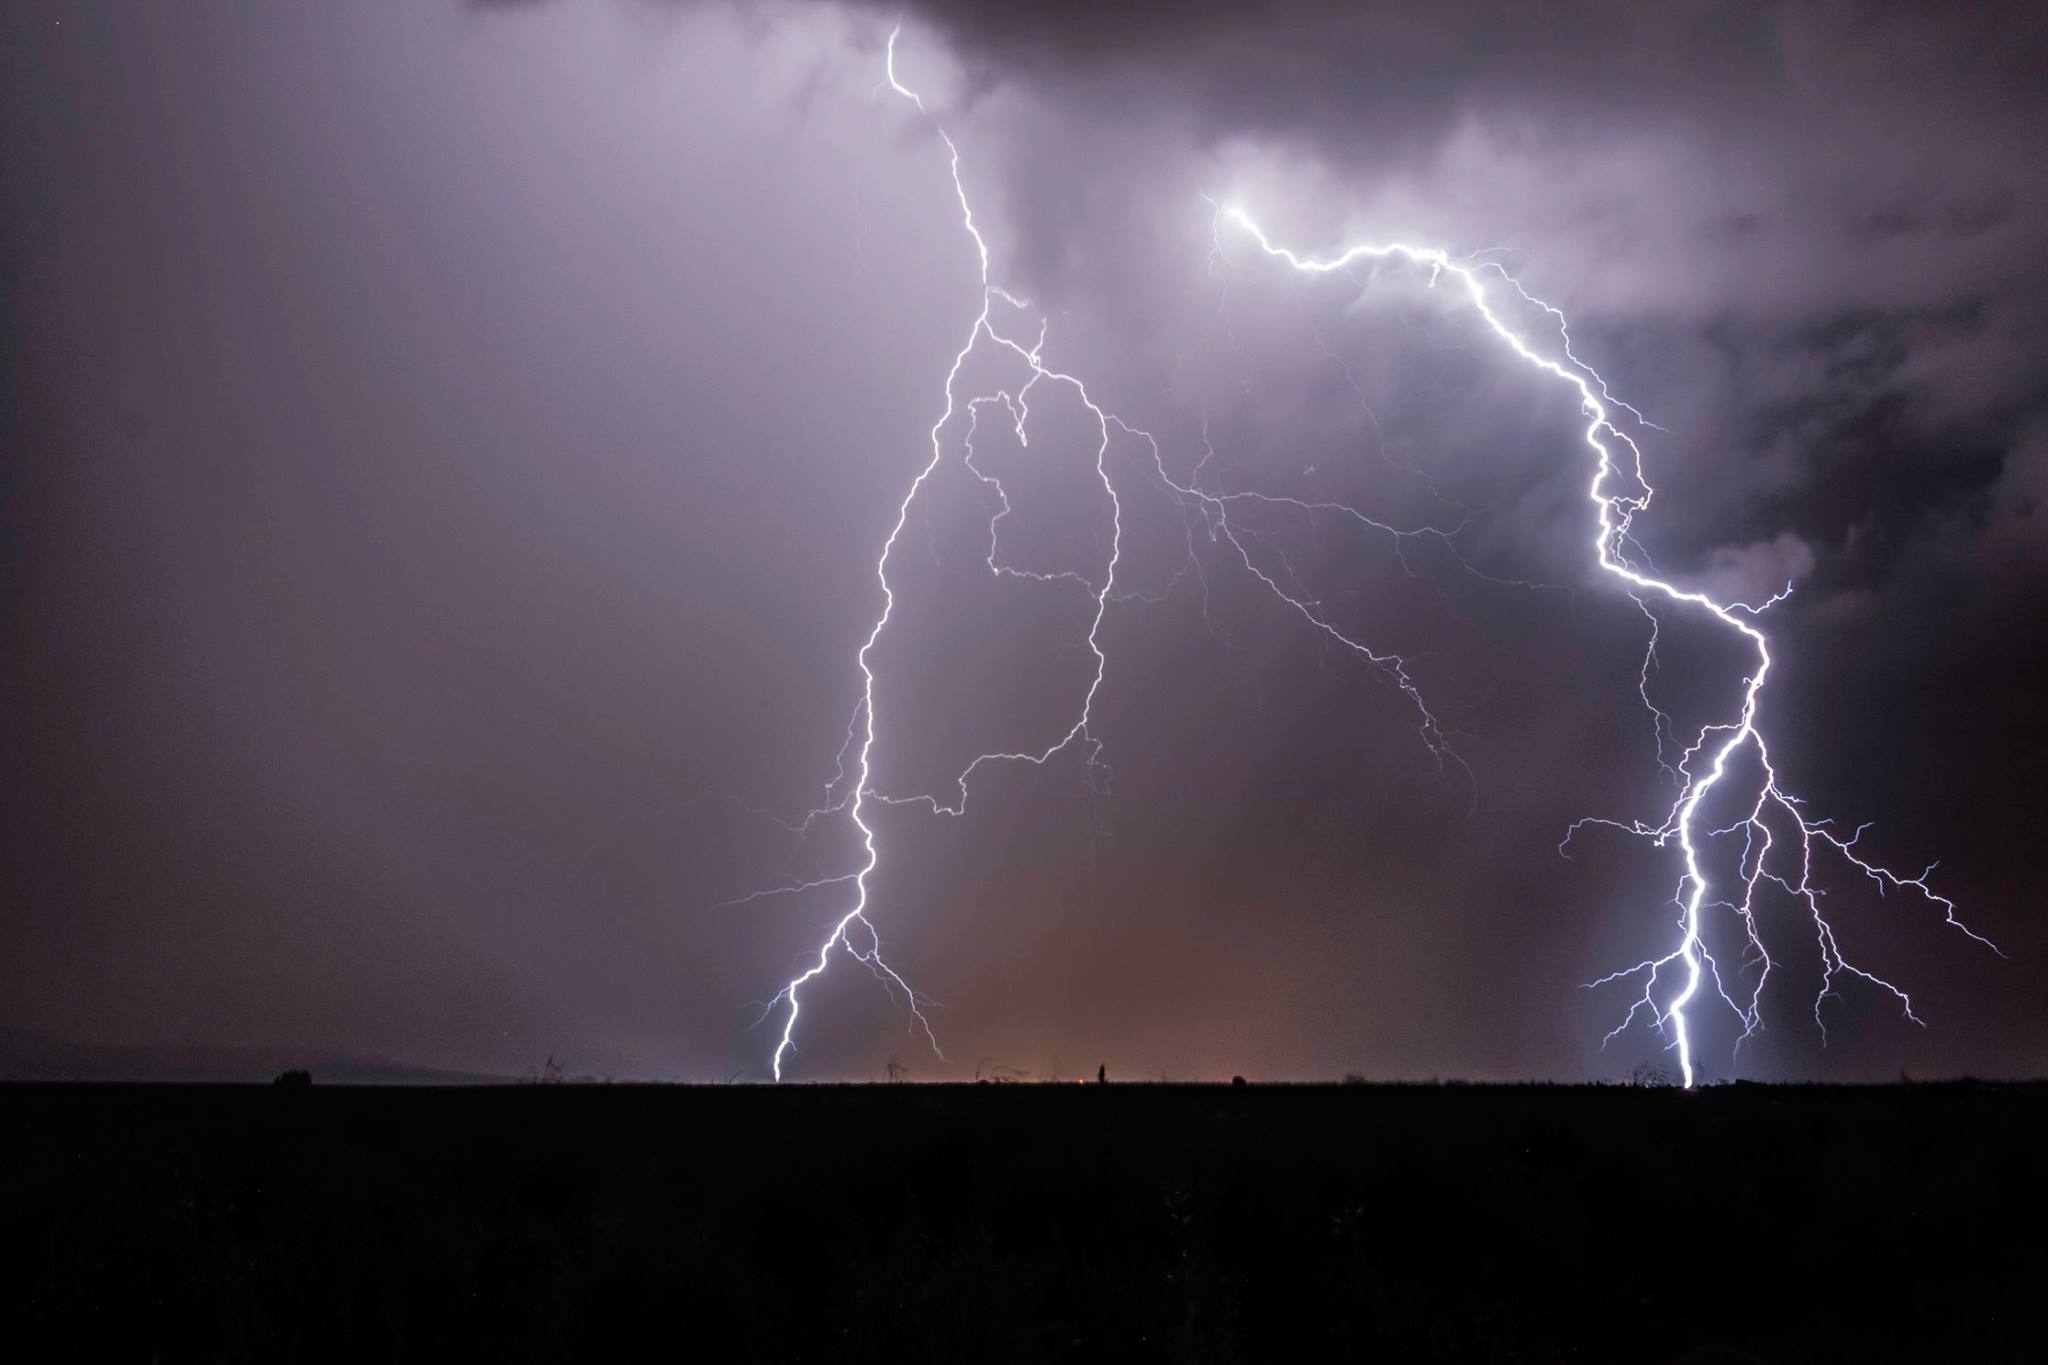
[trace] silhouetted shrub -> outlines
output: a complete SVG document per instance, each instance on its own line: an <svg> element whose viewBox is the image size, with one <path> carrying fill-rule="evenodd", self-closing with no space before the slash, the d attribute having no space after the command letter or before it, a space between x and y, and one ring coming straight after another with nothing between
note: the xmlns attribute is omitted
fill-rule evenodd
<svg viewBox="0 0 2048 1365"><path fill-rule="evenodd" d="M1632 1068L1626 1079L1626 1084L1636 1087L1662 1088L1677 1085L1677 1079L1666 1065L1658 1061L1645 1061Z"/></svg>

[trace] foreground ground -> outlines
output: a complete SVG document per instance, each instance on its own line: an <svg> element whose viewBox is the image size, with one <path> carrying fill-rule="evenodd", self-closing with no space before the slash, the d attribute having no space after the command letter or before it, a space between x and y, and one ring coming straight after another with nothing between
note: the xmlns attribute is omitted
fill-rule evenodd
<svg viewBox="0 0 2048 1365"><path fill-rule="evenodd" d="M1036 1086L727 1088L546 1086L451 1090L15 1086L0 1088L0 1289L12 1360L427 1360L485 1355L504 1360L1252 1360L1297 1359L1650 1361L2048 1359L2041 1293L2048 1284L2048 1086L1725 1087L1699 1093L1553 1087Z"/></svg>

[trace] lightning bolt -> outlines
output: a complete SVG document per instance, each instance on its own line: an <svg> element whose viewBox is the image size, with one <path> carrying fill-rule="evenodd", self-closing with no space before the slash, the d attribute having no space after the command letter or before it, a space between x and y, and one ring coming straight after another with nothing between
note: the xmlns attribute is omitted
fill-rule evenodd
<svg viewBox="0 0 2048 1365"><path fill-rule="evenodd" d="M1045 765L1062 752L1079 752L1092 775L1101 767L1102 744L1091 732L1092 711L1109 666L1099 635L1111 601L1158 601L1192 571L1208 592L1196 546L1203 535L1325 640L1388 681L1411 710L1417 737L1438 763L1473 781L1401 654L1378 649L1340 627L1269 538L1232 513L1252 507L1287 508L1308 518L1333 513L1391 539L1397 554L1411 537L1432 537L1449 547L1463 526L1396 528L1345 504L1212 488L1202 478L1215 453L1204 422L1204 453L1184 480L1171 476L1157 439L1099 406L1081 380L1044 362L1045 324L1027 346L997 322L1032 306L992 282L990 252L962 180L958 146L895 69L896 30L887 39L883 87L912 105L943 143L963 229L975 246L981 306L945 377L943 409L929 431L930 455L906 490L874 566L883 604L855 656L862 689L822 805L793 822L770 816L803 843L821 819L844 812L859 835L863 858L855 871L786 881L725 904L852 885L852 896L804 967L762 1006L761 1020L782 1013L771 1069L779 1082L794 1046L804 991L841 951L864 965L907 1010L911 1024L943 1058L921 994L886 960L873 918L870 880L881 860L870 805L920 807L935 815L963 815L972 776L987 764ZM1821 1008L1843 977L1855 977L1889 996L1912 1022L1921 1022L1903 988L1847 959L1822 908L1814 870L1816 852L1831 852L1882 892L1907 890L1941 911L1946 924L1997 953L1929 883L1932 867L1910 878L1861 856L1862 826L1844 837L1781 784L1759 717L1773 654L1759 620L1791 587L1759 605L1723 601L1660 576L1633 536L1634 522L1654 498L1639 446L1611 417L1616 409L1655 429L1574 352L1565 314L1530 294L1497 263L1408 243L1360 244L1320 259L1277 244L1244 209L1212 203L1212 250L1207 267L1221 287L1212 333L1229 327L1220 232L1228 221L1266 255L1307 276L1336 275L1363 261L1390 261L1427 269L1431 288L1448 281L1464 305L1515 358L1577 393L1592 472L1586 494L1594 506L1593 562L1620 584L1651 624L1637 690L1652 719L1659 766L1678 790L1658 822L1586 817L1567 828L1560 852L1588 825L1614 828L1678 851L1676 940L1668 950L1591 982L1588 988L1633 981L1641 990L1603 1046L1644 1016L1671 1041L1688 1089L1697 1080L1689 1008L1709 985L1743 1027L1737 1048L1762 1028L1762 997L1775 965L1758 929L1758 899L1766 882L1800 903L1810 919L1822 971L1812 1013L1825 1038ZM877 730L876 679L871 657L897 608L888 570L914 504L946 459L946 432L964 412L961 465L994 499L984 564L990 574L1086 593L1093 603L1087 639L1094 669L1071 727L1045 749L983 753L960 771L951 794L886 795L871 786ZM1001 561L1001 524L1012 510L1002 483L975 463L974 442L985 410L1001 409L1021 447L1029 447L1030 394L1041 384L1069 388L1089 414L1098 435L1093 464L1110 515L1110 548L1100 573L1031 571ZM1705 614L1742 641L1754 658L1731 712L1680 746L1673 720L1651 700L1661 622L1654 604ZM1123 506L1107 465L1119 438L1141 448L1148 475L1181 505L1188 543L1188 561L1160 595L1117 589ZM1702 933L1708 910L1727 910L1740 926L1753 981L1745 999L1732 992ZM959 378L970 356L983 344L1022 363L1024 383L963 398ZM1740 789L1746 815L1728 827L1704 829L1703 806L1745 754L1753 757L1757 778ZM1556 356L1507 320L1487 282L1495 276L1521 306L1546 316L1558 337ZM1738 835L1743 839L1731 890L1719 894L1703 863L1709 841ZM1349 370L1317 335L1317 343L1364 400ZM1791 856L1774 861L1783 834Z"/></svg>
<svg viewBox="0 0 2048 1365"><path fill-rule="evenodd" d="M1113 593L1121 549L1121 504L1106 467L1114 419L1097 405L1079 379L1042 363L1044 328L1028 348L997 328L997 305L1019 312L1031 305L991 281L989 247L978 226L961 176L959 148L927 109L921 97L897 78L894 49L900 28L890 33L886 49L884 85L926 117L947 151L949 171L964 230L974 243L979 268L980 308L945 378L943 410L929 431L930 456L904 494L875 566L884 604L856 656L863 690L848 737L854 752L850 785L842 753L840 773L827 789L827 805L808 814L799 828L806 833L818 817L843 808L859 834L865 859L852 877L823 878L771 890L767 894L794 893L852 880L853 903L832 925L812 961L765 1004L763 1019L786 1005L780 1037L772 1057L772 1073L779 1082L794 1044L803 988L827 970L834 951L843 949L903 998L913 1022L939 1056L944 1057L923 1006L928 1003L882 956L880 936L869 915L871 877L880 861L875 831L867 821L868 803L923 806L936 814L964 814L970 777L985 765L1015 761L1041 767L1068 749L1081 750L1092 772L1099 764L1101 745L1090 733L1092 710L1108 667L1099 634ZM1063 736L1041 751L990 752L975 757L957 777L955 797L950 802L933 795L887 796L871 789L872 758L876 737L876 681L870 655L895 614L896 599L888 568L913 504L945 459L944 432L964 408L969 419L962 460L969 473L996 496L1000 508L990 517L987 565L991 574L1080 588L1091 596L1094 608L1086 641L1095 663L1078 715ZM999 561L1000 525L1011 509L1001 483L974 463L972 443L983 407L1001 405L1009 415L1019 442L1028 446L1029 394L1041 382L1071 387L1100 432L1094 465L1111 512L1110 554L1098 581L1079 573L1044 574L1014 568ZM1019 389L960 399L958 380L969 357L983 342L1024 362L1029 377Z"/></svg>
<svg viewBox="0 0 2048 1365"><path fill-rule="evenodd" d="M1683 872L1674 900L1680 908L1677 941L1668 951L1587 984L1640 980L1642 991L1604 1046L1645 1012L1676 1046L1685 1087L1697 1082L1687 1009L1708 979L1743 1027L1738 1047L1760 1028L1762 995L1774 964L1758 932L1756 897L1766 880L1798 899L1810 914L1822 969L1812 1013L1825 1038L1821 1009L1840 975L1854 976L1891 996L1908 1020L1921 1023L1904 989L1844 957L1813 880L1816 847L1830 848L1879 889L1910 890L1941 911L1946 924L2002 956L1996 945L1958 918L1955 904L1928 886L1933 866L1910 878L1865 859L1855 849L1866 825L1844 839L1827 820L1811 817L1781 783L1758 714L1773 660L1769 640L1755 620L1790 594L1791 585L1761 605L1722 601L1666 580L1631 556L1633 522L1653 498L1639 447L1610 417L1620 407L1648 425L1637 411L1612 397L1603 378L1572 351L1563 312L1529 294L1496 264L1462 262L1440 248L1397 243L1356 245L1329 259L1310 258L1275 243L1249 215L1235 206L1225 211L1267 254L1308 275L1330 274L1364 260L1398 259L1429 268L1432 285L1447 278L1461 290L1473 314L1522 362L1573 388L1587 423L1582 436L1594 470L1586 493L1596 508L1593 554L1599 569L1619 580L1652 622L1639 689L1658 735L1658 763L1678 780L1678 794L1657 824L1590 818L1572 824L1560 849L1585 825L1607 825L1678 849ZM1732 717L1704 727L1673 766L1664 757L1672 720L1649 699L1659 623L1648 602L1659 600L1706 614L1744 640L1755 656ZM1739 922L1758 973L1746 1002L1732 996L1702 936L1703 915L1710 908L1727 908ZM1540 310L1556 324L1562 360L1547 356L1498 312L1481 276L1489 270L1501 277L1519 300ZM1702 831L1702 805L1729 777L1731 764L1745 752L1753 754L1760 778L1747 791L1748 814L1734 826ZM1703 839L1738 834L1745 839L1738 869L1739 900L1710 900L1714 886L1703 866ZM1770 816L1786 821L1798 852L1796 879L1769 867L1776 840ZM1675 994L1660 1004L1656 991L1667 970L1681 981ZM1616 444L1628 451L1625 483L1615 453Z"/></svg>

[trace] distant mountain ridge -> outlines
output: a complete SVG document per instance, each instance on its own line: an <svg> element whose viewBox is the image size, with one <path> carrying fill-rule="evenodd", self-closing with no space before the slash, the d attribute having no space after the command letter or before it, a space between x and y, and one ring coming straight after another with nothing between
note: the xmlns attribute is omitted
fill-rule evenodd
<svg viewBox="0 0 2048 1365"><path fill-rule="evenodd" d="M367 1057L319 1049L261 1045L244 1046L102 1045L68 1043L21 1030L0 1028L0 1081L267 1083L285 1070L307 1070L316 1083L367 1085L484 1085L512 1083L515 1077L421 1067L385 1058Z"/></svg>

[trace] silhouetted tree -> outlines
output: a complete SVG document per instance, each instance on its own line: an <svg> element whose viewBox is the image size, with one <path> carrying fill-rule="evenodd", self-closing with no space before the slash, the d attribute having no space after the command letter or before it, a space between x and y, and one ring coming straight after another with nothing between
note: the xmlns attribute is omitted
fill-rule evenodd
<svg viewBox="0 0 2048 1365"><path fill-rule="evenodd" d="M302 1069L288 1069L274 1078L272 1084L277 1087L294 1088L310 1087L313 1082L309 1071Z"/></svg>
<svg viewBox="0 0 2048 1365"><path fill-rule="evenodd" d="M1659 1088L1675 1085L1675 1079L1667 1066L1660 1061L1650 1060L1638 1064L1628 1073L1626 1084L1633 1086Z"/></svg>

